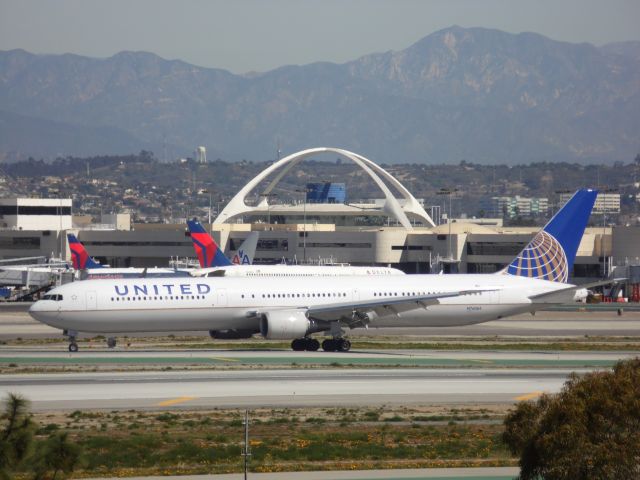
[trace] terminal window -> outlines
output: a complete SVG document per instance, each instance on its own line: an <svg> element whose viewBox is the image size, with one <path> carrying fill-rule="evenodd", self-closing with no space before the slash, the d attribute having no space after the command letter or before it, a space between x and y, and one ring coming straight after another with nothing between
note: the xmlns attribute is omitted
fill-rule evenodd
<svg viewBox="0 0 640 480"><path fill-rule="evenodd" d="M40 237L14 237L12 238L0 238L0 249L40 249Z"/></svg>
<svg viewBox="0 0 640 480"><path fill-rule="evenodd" d="M53 216L62 215L71 215L71 206L65 206L9 206L5 205L0 207L0 215L55 215Z"/></svg>

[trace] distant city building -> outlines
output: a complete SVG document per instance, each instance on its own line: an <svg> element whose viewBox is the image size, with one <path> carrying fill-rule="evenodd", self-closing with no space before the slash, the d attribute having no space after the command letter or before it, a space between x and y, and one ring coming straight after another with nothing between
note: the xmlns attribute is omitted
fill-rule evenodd
<svg viewBox="0 0 640 480"><path fill-rule="evenodd" d="M4 229L23 230L49 230L58 231L72 228L72 201L70 198L66 199L52 198L48 199L34 198L11 198L7 199L0 199L0 228Z"/></svg>
<svg viewBox="0 0 640 480"><path fill-rule="evenodd" d="M592 213L601 215L605 213L618 214L620 213L621 201L621 197L620 193L602 192L603 193L598 193ZM572 197L573 193L562 193L560 196L560 206L567 202Z"/></svg>
<svg viewBox="0 0 640 480"><path fill-rule="evenodd" d="M131 213L126 213L103 214L101 217L101 223L104 225L109 225L112 229L126 231L131 229Z"/></svg>
<svg viewBox="0 0 640 480"><path fill-rule="evenodd" d="M206 154L206 148L203 146L198 146L195 151L195 159L197 163L201 164L205 164L207 163Z"/></svg>
<svg viewBox="0 0 640 480"><path fill-rule="evenodd" d="M549 206L548 199L544 197L522 197L517 195L515 196L508 196L492 197L490 207L490 215L496 217L509 218L546 216L548 211Z"/></svg>
<svg viewBox="0 0 640 480"><path fill-rule="evenodd" d="M324 183L307 183L306 188L307 191L306 198L307 203L346 203L346 188L344 183L322 182Z"/></svg>

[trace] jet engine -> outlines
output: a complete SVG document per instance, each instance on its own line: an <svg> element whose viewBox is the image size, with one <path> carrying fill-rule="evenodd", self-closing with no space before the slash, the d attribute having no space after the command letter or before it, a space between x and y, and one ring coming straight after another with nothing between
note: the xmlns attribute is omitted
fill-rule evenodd
<svg viewBox="0 0 640 480"><path fill-rule="evenodd" d="M260 324L260 332L264 338L271 339L295 339L300 338L312 333L329 330L330 328L330 322L319 320L308 319L303 311L297 310L282 310L266 313L261 315Z"/></svg>

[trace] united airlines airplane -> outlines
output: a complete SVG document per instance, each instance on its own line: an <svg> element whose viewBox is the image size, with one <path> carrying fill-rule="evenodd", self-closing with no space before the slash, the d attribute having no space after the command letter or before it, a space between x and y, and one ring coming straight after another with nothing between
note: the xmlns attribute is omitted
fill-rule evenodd
<svg viewBox="0 0 640 480"><path fill-rule="evenodd" d="M566 282L597 194L595 190L579 190L504 270L494 274L408 275L399 276L285 277L274 279L243 277L224 277L100 280L68 284L55 288L31 307L30 314L39 321L64 330L70 339L69 351L77 351L76 332L112 333L209 330L212 335L249 336L259 332L266 339L291 339L293 350L319 350L320 343L312 334L322 332L329 337L321 343L324 351L349 351L350 343L344 336L345 328L368 327L402 327L457 326L475 324L573 301L578 287Z"/></svg>

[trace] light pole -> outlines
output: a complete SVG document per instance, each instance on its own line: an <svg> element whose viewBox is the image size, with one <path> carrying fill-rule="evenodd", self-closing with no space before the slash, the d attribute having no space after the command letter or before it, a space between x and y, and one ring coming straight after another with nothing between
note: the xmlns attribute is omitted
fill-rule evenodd
<svg viewBox="0 0 640 480"><path fill-rule="evenodd" d="M206 189L202 189L198 191L198 194L208 194L209 198L208 215L208 223L211 229L211 222L212 202L212 193L210 190Z"/></svg>
<svg viewBox="0 0 640 480"><path fill-rule="evenodd" d="M62 222L62 212L61 203L60 190L56 189L51 189L50 192L51 194L56 195L57 199L56 208L56 213L58 217L59 221L59 229L58 233L59 239L59 257L62 261L63 257L63 249L64 249L63 245Z"/></svg>
<svg viewBox="0 0 640 480"><path fill-rule="evenodd" d="M245 409L245 414L243 423L244 429L244 448L241 454L244 458L244 479L247 480L248 466L248 461L250 456L252 455L250 451L249 436L249 411Z"/></svg>
<svg viewBox="0 0 640 480"><path fill-rule="evenodd" d="M304 193L303 200L303 263L307 264L306 263L306 198L307 194L310 190L307 188L302 189L296 189L296 192L300 192Z"/></svg>
<svg viewBox="0 0 640 480"><path fill-rule="evenodd" d="M270 219L270 198L275 197L279 196L278 195L274 193L261 193L260 195L261 197L265 197L267 204L267 211L268 215L267 220L267 224L269 225L271 224Z"/></svg>
<svg viewBox="0 0 640 480"><path fill-rule="evenodd" d="M457 187L453 189L449 188L442 188L435 194L440 195L444 195L449 197L449 203L448 226L448 258L452 261L452 251L451 230L451 226L452 204L452 195L458 191Z"/></svg>
<svg viewBox="0 0 640 480"><path fill-rule="evenodd" d="M558 196L556 201L555 206L559 212L560 207L561 207L560 203L562 203L560 201L563 195L569 194L573 192L572 191L567 189L563 190L555 190L555 194ZM554 215L556 210L552 207L551 217L553 218Z"/></svg>
<svg viewBox="0 0 640 480"><path fill-rule="evenodd" d="M608 204L608 195L612 193L617 193L616 189L610 188L603 188L598 194L598 196L602 195L601 207L602 211L603 219L603 230L601 244L602 268L602 274L603 278L607 278L607 263L605 253L605 245L604 245L606 233L606 214L609 207Z"/></svg>

